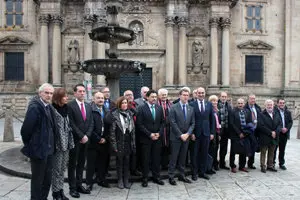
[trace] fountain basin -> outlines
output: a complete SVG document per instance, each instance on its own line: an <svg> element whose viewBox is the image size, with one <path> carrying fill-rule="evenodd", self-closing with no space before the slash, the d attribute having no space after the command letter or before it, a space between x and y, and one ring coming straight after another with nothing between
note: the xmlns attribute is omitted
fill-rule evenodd
<svg viewBox="0 0 300 200"><path fill-rule="evenodd" d="M89 35L90 39L101 42L108 43L115 43L119 44L120 43L124 43L132 41L135 39L135 35L133 30L126 28L118 26L112 26L111 25L104 27L100 27L93 29Z"/></svg>

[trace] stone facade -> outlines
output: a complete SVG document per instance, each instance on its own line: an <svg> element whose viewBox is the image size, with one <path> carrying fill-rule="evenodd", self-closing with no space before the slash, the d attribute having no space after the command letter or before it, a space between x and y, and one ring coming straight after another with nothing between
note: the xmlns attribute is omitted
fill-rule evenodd
<svg viewBox="0 0 300 200"><path fill-rule="evenodd" d="M222 90L228 91L234 100L240 96L246 96L250 93L255 93L262 102L267 98L275 99L279 96L284 96L287 100L290 107L295 108L300 105L300 59L299 55L300 37L300 16L298 11L300 7L300 0L149 0L123 0L124 7L119 16L120 26L132 28L136 34L136 40L130 43L120 44L119 48L121 53L120 58L139 60L146 63L148 68L152 68L153 88L168 87L175 98L176 88L185 85L195 88L199 86L206 86L208 94L218 93ZM48 81L56 86L66 87L70 90L73 85L84 80L92 80L95 86L105 85L105 77L101 76L93 77L80 71L75 63L81 60L95 58L105 58L105 50L107 45L90 40L88 34L92 28L105 25L107 20L104 0L66 0L62 1L34 0L23 0L23 18L21 26L6 26L6 0L0 0L0 89L2 102L6 101L8 95L15 99L19 93L25 99L36 91L39 84ZM5 52L24 52L24 80L20 81L5 80ZM246 59L248 55L262 56L263 66L262 83L256 84L246 82ZM249 30L249 12L248 7L258 7L258 11L253 11L254 17L258 16L258 22L255 22L253 30Z"/></svg>

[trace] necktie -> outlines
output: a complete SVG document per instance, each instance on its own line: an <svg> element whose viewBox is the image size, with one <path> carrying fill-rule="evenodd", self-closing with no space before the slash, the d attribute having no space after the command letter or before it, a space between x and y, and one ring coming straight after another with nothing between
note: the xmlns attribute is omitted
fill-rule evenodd
<svg viewBox="0 0 300 200"><path fill-rule="evenodd" d="M186 113L185 106L187 105L183 104L182 107L184 118L185 121L186 119Z"/></svg>
<svg viewBox="0 0 300 200"><path fill-rule="evenodd" d="M108 110L109 108L109 103L107 99L105 102L105 106Z"/></svg>
<svg viewBox="0 0 300 200"><path fill-rule="evenodd" d="M153 119L154 121L155 119L155 105L151 105L151 111Z"/></svg>
<svg viewBox="0 0 300 200"><path fill-rule="evenodd" d="M104 114L103 109L99 108L99 111L103 120L104 117Z"/></svg>
<svg viewBox="0 0 300 200"><path fill-rule="evenodd" d="M81 112L84 122L86 119L86 115L84 110L84 106L82 102L81 104Z"/></svg>
<svg viewBox="0 0 300 200"><path fill-rule="evenodd" d="M200 101L201 111L202 114L204 111L203 101Z"/></svg>
<svg viewBox="0 0 300 200"><path fill-rule="evenodd" d="M166 102L164 102L162 103L163 107L164 119L166 116L166 108L167 110L166 106Z"/></svg>

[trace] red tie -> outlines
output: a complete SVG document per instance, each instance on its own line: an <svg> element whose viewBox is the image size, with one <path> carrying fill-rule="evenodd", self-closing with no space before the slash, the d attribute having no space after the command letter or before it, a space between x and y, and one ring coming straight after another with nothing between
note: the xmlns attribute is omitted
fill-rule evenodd
<svg viewBox="0 0 300 200"><path fill-rule="evenodd" d="M84 122L86 119L86 115L84 109L83 103L81 103L81 112Z"/></svg>

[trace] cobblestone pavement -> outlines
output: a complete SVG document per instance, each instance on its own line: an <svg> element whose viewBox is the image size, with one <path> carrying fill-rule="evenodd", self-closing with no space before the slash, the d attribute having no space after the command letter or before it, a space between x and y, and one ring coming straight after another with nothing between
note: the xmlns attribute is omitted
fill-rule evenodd
<svg viewBox="0 0 300 200"><path fill-rule="evenodd" d="M161 200L166 199L170 200L177 199L182 199L186 200L191 199L203 200L210 199L216 200L221 199L231 199L246 200L250 199L263 200L279 200L283 199L300 200L300 140L296 140L296 135L297 127L293 127L291 138L288 142L286 153L286 167L289 169L285 171L279 169L277 173L267 171L266 175L259 171L259 154L256 154L256 160L255 164L258 169L252 170L248 173L238 171L236 174L223 170L218 171L216 175L213 175L209 181L201 179L199 179L191 184L184 184L179 181L177 186L171 186L166 179L164 186L159 186L150 182L148 188L143 188L140 183L134 183L130 190L126 189L121 190L116 188L116 184L112 184L112 188L103 188L95 184L94 189L90 195L81 195L80 199L87 200L101 199L124 200ZM14 177L0 172L0 200L26 200L30 198L30 180ZM19 146L21 142L17 141L12 143L6 143L0 142L0 153L12 147ZM68 185L65 183L65 190L68 194ZM51 192L48 199L52 199ZM227 161L228 163L228 154Z"/></svg>

